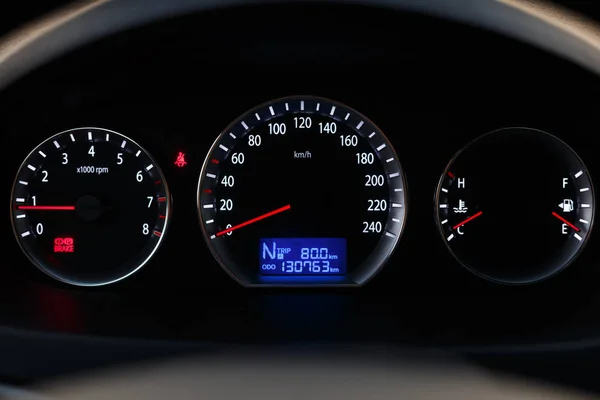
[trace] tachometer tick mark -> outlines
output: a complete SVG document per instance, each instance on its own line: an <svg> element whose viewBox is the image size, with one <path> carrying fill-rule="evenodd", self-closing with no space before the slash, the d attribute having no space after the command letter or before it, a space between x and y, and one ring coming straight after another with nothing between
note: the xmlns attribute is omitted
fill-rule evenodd
<svg viewBox="0 0 600 400"><path fill-rule="evenodd" d="M159 197L158 200L159 203L163 203L166 202L167 198L165 197Z"/></svg>
<svg viewBox="0 0 600 400"><path fill-rule="evenodd" d="M158 237L161 237L162 233L160 231L154 230L153 234Z"/></svg>
<svg viewBox="0 0 600 400"><path fill-rule="evenodd" d="M46 154L44 152L40 151L38 151L38 154L44 158L46 158Z"/></svg>
<svg viewBox="0 0 600 400"><path fill-rule="evenodd" d="M153 165L151 164L149 165L145 168L147 170L145 171L150 171L153 167Z"/></svg>
<svg viewBox="0 0 600 400"><path fill-rule="evenodd" d="M71 134L69 135L72 142L75 142L75 138L73 134Z"/></svg>
<svg viewBox="0 0 600 400"><path fill-rule="evenodd" d="M124 140L123 140L121 146L122 149L123 147L123 150L126 146L127 142Z"/></svg>
<svg viewBox="0 0 600 400"><path fill-rule="evenodd" d="M137 157L139 157L140 153L141 155L141 150L138 150L135 155Z"/></svg>
<svg viewBox="0 0 600 400"><path fill-rule="evenodd" d="M31 234L30 231L26 231L22 233L21 232L21 237L26 237L30 235Z"/></svg>
<svg viewBox="0 0 600 400"><path fill-rule="evenodd" d="M229 135L231 137L234 139L236 139L237 138L235 134L234 136L234 134L230 132Z"/></svg>
<svg viewBox="0 0 600 400"><path fill-rule="evenodd" d="M36 171L36 168L33 166L29 164L28 163L27 168L30 169L32 171Z"/></svg>
<svg viewBox="0 0 600 400"><path fill-rule="evenodd" d="M88 132L88 139L89 141L93 141L93 137L92 132ZM72 135L71 136L71 137L74 142L74 139Z"/></svg>
<svg viewBox="0 0 600 400"><path fill-rule="evenodd" d="M219 160L214 158L210 160L212 161L211 162L214 164L218 164L217 165L219 164Z"/></svg>

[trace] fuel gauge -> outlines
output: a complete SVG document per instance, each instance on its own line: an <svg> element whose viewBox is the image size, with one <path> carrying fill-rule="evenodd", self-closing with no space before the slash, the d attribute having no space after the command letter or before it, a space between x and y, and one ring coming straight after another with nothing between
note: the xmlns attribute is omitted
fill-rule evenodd
<svg viewBox="0 0 600 400"><path fill-rule="evenodd" d="M506 128L486 134L473 141L453 157L440 180L436 196L436 212L438 227L448 248L459 262L477 275L496 282L508 284L524 284L537 282L558 273L574 261L584 247L592 227L594 215L594 192L591 179L583 162L569 146L559 139L542 131L526 128Z"/></svg>

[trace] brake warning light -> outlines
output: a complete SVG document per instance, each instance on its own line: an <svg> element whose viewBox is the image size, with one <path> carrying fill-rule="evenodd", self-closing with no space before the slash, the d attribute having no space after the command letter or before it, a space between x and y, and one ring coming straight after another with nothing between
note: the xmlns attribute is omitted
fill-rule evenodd
<svg viewBox="0 0 600 400"><path fill-rule="evenodd" d="M54 252L57 253L73 253L74 251L74 239L69 237L62 238L58 237L54 239Z"/></svg>

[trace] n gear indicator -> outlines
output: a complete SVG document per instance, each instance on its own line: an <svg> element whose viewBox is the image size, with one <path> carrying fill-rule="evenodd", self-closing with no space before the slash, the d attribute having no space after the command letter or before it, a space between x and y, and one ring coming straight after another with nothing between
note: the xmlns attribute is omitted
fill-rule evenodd
<svg viewBox="0 0 600 400"><path fill-rule="evenodd" d="M583 163L573 150L556 137L542 131L525 128L506 128L481 136L455 155L441 178L436 195L436 215L439 229L448 248L459 262L474 273L492 281L510 284L532 283L556 274L574 261L586 242L594 218L594 195L592 183Z"/></svg>

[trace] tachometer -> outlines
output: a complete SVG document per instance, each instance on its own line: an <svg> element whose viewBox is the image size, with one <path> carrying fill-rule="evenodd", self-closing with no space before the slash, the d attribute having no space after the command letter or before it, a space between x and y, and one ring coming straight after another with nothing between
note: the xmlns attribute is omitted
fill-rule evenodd
<svg viewBox="0 0 600 400"><path fill-rule="evenodd" d="M96 286L116 282L136 272L151 258L164 237L170 214L170 197L165 179L156 163L147 152L132 140L116 132L97 128L79 128L60 133L46 140L29 154L19 170L11 193L11 212L15 236L24 252L38 268L59 281L80 286Z"/></svg>
<svg viewBox="0 0 600 400"><path fill-rule="evenodd" d="M217 138L204 163L198 185L198 205L201 224L207 241L214 255L223 268L243 285L362 285L379 270L393 251L402 233L406 212L405 178L397 156L391 144L381 131L363 115L345 105L322 98L310 97L289 97L267 103L249 111L234 122Z"/></svg>

